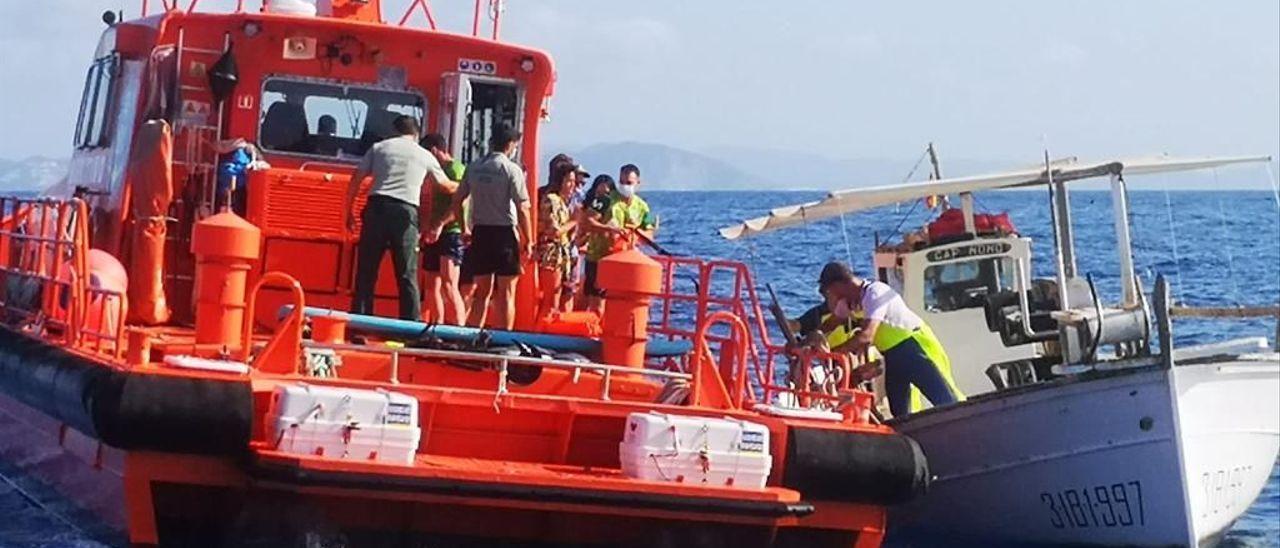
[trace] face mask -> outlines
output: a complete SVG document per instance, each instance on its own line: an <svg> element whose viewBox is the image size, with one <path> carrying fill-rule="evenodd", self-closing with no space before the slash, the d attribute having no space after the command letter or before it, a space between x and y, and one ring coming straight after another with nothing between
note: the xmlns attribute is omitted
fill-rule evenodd
<svg viewBox="0 0 1280 548"><path fill-rule="evenodd" d="M635 194L635 185L619 185L617 188L619 195L625 198L632 198Z"/></svg>
<svg viewBox="0 0 1280 548"><path fill-rule="evenodd" d="M832 315L840 321L847 321L850 317L852 312L847 300L845 299L839 299L835 304L832 311Z"/></svg>

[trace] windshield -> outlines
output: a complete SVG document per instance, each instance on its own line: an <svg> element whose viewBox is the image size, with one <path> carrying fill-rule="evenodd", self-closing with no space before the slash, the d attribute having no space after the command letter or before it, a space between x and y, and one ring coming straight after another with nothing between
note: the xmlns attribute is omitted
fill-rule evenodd
<svg viewBox="0 0 1280 548"><path fill-rule="evenodd" d="M392 122L399 115L414 116L420 123L425 119L426 101L417 93L336 84L272 79L264 86L259 135L259 143L264 150L303 154L350 160L361 158L371 145L393 135Z"/></svg>
<svg viewBox="0 0 1280 548"><path fill-rule="evenodd" d="M927 309L934 312L944 312L968 308L983 307L984 299L987 295L1013 288L1013 259L1006 257L997 257L970 261L966 261L930 266L924 271L924 303Z"/></svg>

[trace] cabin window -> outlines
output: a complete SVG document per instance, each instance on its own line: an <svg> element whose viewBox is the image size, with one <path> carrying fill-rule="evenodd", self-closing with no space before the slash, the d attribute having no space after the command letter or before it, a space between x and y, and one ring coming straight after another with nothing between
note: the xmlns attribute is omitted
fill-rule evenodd
<svg viewBox="0 0 1280 548"><path fill-rule="evenodd" d="M420 94L404 91L320 82L271 79L264 85L258 144L265 150L319 156L348 161L358 160L376 142L394 135L392 123L398 115L414 116L421 124L426 115L426 101Z"/></svg>
<svg viewBox="0 0 1280 548"><path fill-rule="evenodd" d="M82 100L77 122L74 143L75 148L95 148L109 145L109 109L118 71L118 58L114 54L97 60L89 68L82 95Z"/></svg>
<svg viewBox="0 0 1280 548"><path fill-rule="evenodd" d="M994 257L983 259L942 264L926 267L924 274L924 302L926 309L935 312L942 312L983 307L986 295L1013 288L1014 261L1008 257Z"/></svg>

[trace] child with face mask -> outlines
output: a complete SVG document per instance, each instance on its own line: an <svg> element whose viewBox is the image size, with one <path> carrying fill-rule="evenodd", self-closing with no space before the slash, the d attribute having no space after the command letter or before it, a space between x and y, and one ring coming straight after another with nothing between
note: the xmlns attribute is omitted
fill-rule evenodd
<svg viewBox="0 0 1280 548"><path fill-rule="evenodd" d="M638 231L645 237L652 240L656 232L657 227L648 204L644 199L637 195L637 188L640 183L640 172L637 166L628 163L620 169L620 175L617 186L617 197L610 208L609 223L624 232L624 239L632 237L631 231ZM615 249L628 247L624 245L615 245Z"/></svg>

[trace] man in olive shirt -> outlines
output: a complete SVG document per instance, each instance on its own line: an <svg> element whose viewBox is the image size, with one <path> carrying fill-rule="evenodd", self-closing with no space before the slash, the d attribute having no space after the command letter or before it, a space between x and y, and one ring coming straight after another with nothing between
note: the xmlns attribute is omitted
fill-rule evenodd
<svg viewBox="0 0 1280 548"><path fill-rule="evenodd" d="M418 144L419 124L415 118L401 115L394 120L393 127L398 135L374 144L366 154L350 179L347 197L347 230L355 232L355 200L363 180L372 175L373 182L363 214L357 253L357 264L354 295L350 311L359 314L373 314L374 292L381 260L385 250L390 249L398 287L400 319L418 321L422 318L417 276L419 226L418 212L422 184L428 176L438 183L447 179L436 158Z"/></svg>
<svg viewBox="0 0 1280 548"><path fill-rule="evenodd" d="M496 127L490 142L490 153L468 166L464 177L452 199L455 218L462 218L463 202L470 198L471 240L464 256L462 270L475 278L475 288L467 321L468 326L484 327L491 297L496 291L495 316L487 325L501 329L513 329L515 319L515 283L522 270L522 261L531 255L532 241L529 200L524 170L509 158L517 148L521 135L515 129L503 124Z"/></svg>

